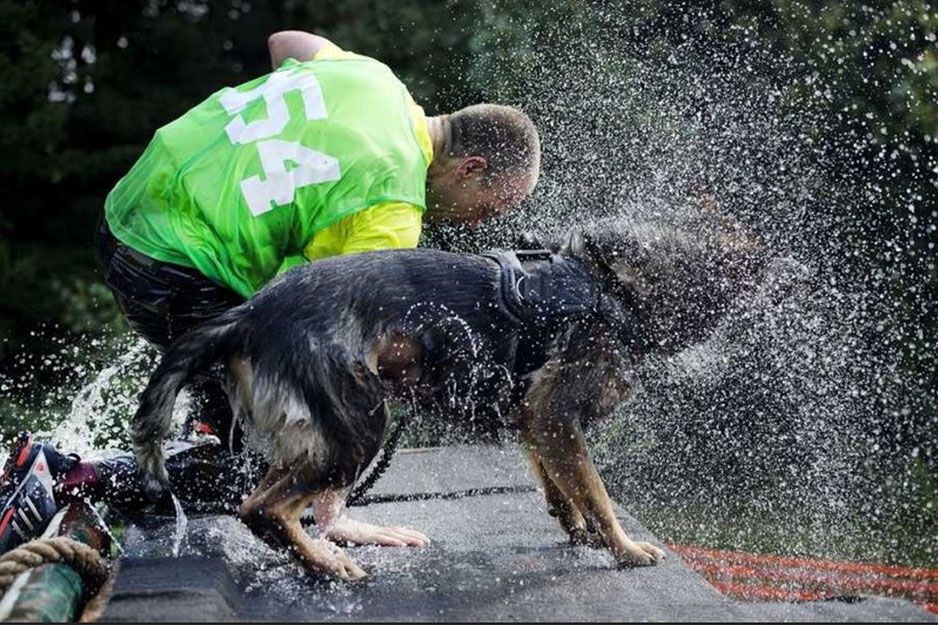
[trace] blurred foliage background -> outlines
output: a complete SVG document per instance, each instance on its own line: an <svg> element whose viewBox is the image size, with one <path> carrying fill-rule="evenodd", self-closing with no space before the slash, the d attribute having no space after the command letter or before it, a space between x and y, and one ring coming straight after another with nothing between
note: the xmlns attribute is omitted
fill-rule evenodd
<svg viewBox="0 0 938 625"><path fill-rule="evenodd" d="M896 375L915 379L916 396L902 418L910 424L891 432L914 460L897 487L913 493L916 531L927 534L938 528L935 478L934 391L938 384L938 272L935 261L938 160L938 13L930 3L917 0L860 3L830 0L581 2L501 0L345 0L334 4L301 0L0 0L0 252L0 416L5 434L41 419L42 388L75 381L76 369L66 364L35 368L45 354L61 353L64 345L82 345L72 356L89 372L116 359L124 329L95 264L93 237L106 194L138 157L154 132L215 91L270 71L265 38L278 29L304 29L327 36L341 46L380 59L392 67L431 115L481 101L520 104L532 115L544 138L545 174L538 192L526 208L470 246L431 232L431 242L463 249L500 242L518 228L559 223L585 209L600 215L613 198L630 200L622 188L659 175L661 146L636 130L681 87L669 73L669 93L659 89L653 68L679 66L684 58L702 59L713 78L712 89L697 83L675 98L691 126L716 109L711 96L748 88L729 77L747 72L789 85L777 112L810 110L799 143L812 143L815 160L832 186L853 197L851 201L812 201L807 219L832 225L843 249L829 259L849 279L875 274L887 305L869 311L871 327L891 328L902 357ZM738 172L706 158L685 163L691 178L743 215L756 213L760 203L791 200L771 195L772 180L806 174L769 167L758 173L761 191L735 200ZM646 108L616 104L642 97ZM767 122L765 141L774 140Z"/></svg>

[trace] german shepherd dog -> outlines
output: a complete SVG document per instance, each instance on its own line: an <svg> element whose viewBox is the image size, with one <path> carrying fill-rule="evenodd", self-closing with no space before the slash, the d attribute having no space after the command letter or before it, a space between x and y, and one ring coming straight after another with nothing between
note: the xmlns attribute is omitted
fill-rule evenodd
<svg viewBox="0 0 938 625"><path fill-rule="evenodd" d="M219 361L227 367L231 404L249 432L251 443L270 459L270 470L240 508L239 516L253 532L273 546L288 548L310 569L350 581L366 575L338 546L307 534L300 522L302 512L311 505L320 533L337 518L352 485L378 452L389 421L388 401L398 400L484 430L517 429L526 457L546 497L549 510L574 542L605 545L621 566L652 565L664 557L663 551L648 543L632 541L622 529L586 447L582 428L610 413L628 394L630 372L649 354L668 355L705 338L738 295L759 283L767 262L761 248L737 230L677 226L649 221L605 226L589 235L574 233L548 251L464 255L432 250L382 251L320 261L297 268L269 284L252 299L181 338L165 354L143 394L134 421L133 440L151 498L169 488L161 444L170 434L172 405L185 382Z"/></svg>

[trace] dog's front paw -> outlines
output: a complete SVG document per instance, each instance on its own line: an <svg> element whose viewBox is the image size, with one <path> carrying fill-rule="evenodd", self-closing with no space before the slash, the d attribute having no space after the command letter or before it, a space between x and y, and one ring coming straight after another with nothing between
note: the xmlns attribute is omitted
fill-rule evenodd
<svg viewBox="0 0 938 625"><path fill-rule="evenodd" d="M661 549L647 542L637 542L636 544L640 549L654 558L654 563L656 564L662 561L666 558L665 552Z"/></svg>
<svg viewBox="0 0 938 625"><path fill-rule="evenodd" d="M623 549L617 550L614 554L619 567L623 567L650 566L656 564L665 559L665 554L663 550L646 542L630 542Z"/></svg>

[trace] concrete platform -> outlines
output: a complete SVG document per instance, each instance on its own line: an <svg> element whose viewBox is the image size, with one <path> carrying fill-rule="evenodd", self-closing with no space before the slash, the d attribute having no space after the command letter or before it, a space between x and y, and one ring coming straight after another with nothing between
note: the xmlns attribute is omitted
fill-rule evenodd
<svg viewBox="0 0 938 625"><path fill-rule="evenodd" d="M127 552L104 621L304 620L518 621L533 620L568 621L602 620L661 621L936 621L935 616L906 601L876 598L796 604L743 604L726 599L673 554L659 567L617 571L604 551L569 546L555 520L548 516L517 449L459 447L398 453L389 473L373 490L370 505L353 509L352 516L372 522L413 526L429 535L434 544L423 549L362 547L349 550L370 575L366 582L350 585L312 579L289 559L268 549L234 519L222 517L191 518L179 558L171 558L174 524L129 530L123 542ZM634 518L618 510L627 533L658 543Z"/></svg>

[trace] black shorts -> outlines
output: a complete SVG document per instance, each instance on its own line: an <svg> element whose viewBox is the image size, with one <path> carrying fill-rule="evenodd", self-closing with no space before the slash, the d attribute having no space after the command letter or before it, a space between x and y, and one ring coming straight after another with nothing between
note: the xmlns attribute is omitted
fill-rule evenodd
<svg viewBox="0 0 938 625"><path fill-rule="evenodd" d="M203 323L244 302L245 298L231 290L212 281L194 269L155 260L132 249L113 236L103 217L98 234L97 248L107 284L130 327L139 335L162 351L169 347L173 341ZM208 425L224 441L231 441L233 448L240 448L241 433L234 431L234 420L221 376L217 372L196 378L190 386L196 401L196 412L192 420Z"/></svg>
<svg viewBox="0 0 938 625"><path fill-rule="evenodd" d="M244 302L245 298L231 290L212 281L197 270L152 259L132 249L113 236L106 221L102 219L99 231L98 252L105 274L105 282L111 291L131 328L150 343L164 350L176 339L199 325Z"/></svg>

